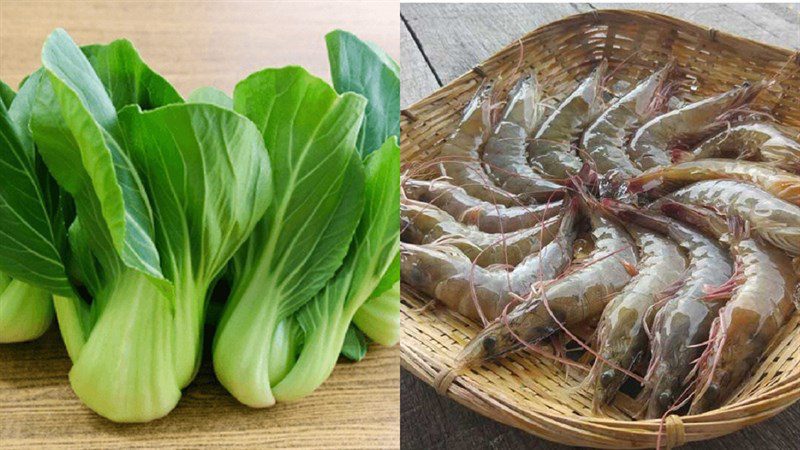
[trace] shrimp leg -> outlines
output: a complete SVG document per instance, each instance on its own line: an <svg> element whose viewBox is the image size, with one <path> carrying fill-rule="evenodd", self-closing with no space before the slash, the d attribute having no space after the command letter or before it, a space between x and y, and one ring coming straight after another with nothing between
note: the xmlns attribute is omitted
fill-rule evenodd
<svg viewBox="0 0 800 450"><path fill-rule="evenodd" d="M725 124L720 119L727 112L747 104L753 100L765 87L764 82L751 85L745 84L719 95L696 102L654 118L641 127L632 138L628 149L629 155L639 169L644 170L671 163L670 150L679 145L691 145L719 131Z"/></svg>
<svg viewBox="0 0 800 450"><path fill-rule="evenodd" d="M548 204L525 206L508 206L493 204L472 197L462 188L450 184L444 181L425 181L406 179L403 183L402 188L407 198L433 204L453 216L459 221L463 223L477 226L479 230L490 233L510 232L532 227L542 221L553 217L559 213L563 202L559 200Z"/></svg>
<svg viewBox="0 0 800 450"><path fill-rule="evenodd" d="M578 140L585 127L592 123L602 112L605 106L602 96L603 82L608 65L604 59L587 79L582 82L575 91L570 94L546 120L539 129L527 149L530 163L536 171L546 176L557 178L567 178L570 173L579 173L583 163L572 147L573 142Z"/></svg>
<svg viewBox="0 0 800 450"><path fill-rule="evenodd" d="M544 109L540 99L540 89L533 74L520 79L509 93L508 102L501 121L494 132L489 138L483 148L482 157L488 173L502 189L520 196L521 200L528 202L532 200L548 200L562 194L563 186L544 179L528 165L526 147L528 137L539 124L544 116Z"/></svg>

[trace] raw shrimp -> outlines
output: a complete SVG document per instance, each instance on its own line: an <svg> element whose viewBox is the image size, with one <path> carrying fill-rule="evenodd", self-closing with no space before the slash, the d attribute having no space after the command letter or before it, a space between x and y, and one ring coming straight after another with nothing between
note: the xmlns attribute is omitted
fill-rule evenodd
<svg viewBox="0 0 800 450"><path fill-rule="evenodd" d="M405 199L401 204L401 239L406 242L417 244L442 243L449 243L456 247L478 265L484 267L494 264L515 266L530 254L537 252L554 238L557 232L562 216L554 217L545 221L534 227L509 233L497 234L481 232L476 227L462 224L456 221L452 216L432 205Z"/></svg>
<svg viewBox="0 0 800 450"><path fill-rule="evenodd" d="M403 182L402 188L406 196L411 199L433 204L456 218L460 222L477 226L479 230L489 233L511 232L526 228L533 227L543 220L548 219L558 214L563 203L561 200L549 204L509 207L502 205L497 205L474 198L461 188L440 180L430 181L424 181L408 179Z"/></svg>
<svg viewBox="0 0 800 450"><path fill-rule="evenodd" d="M628 181L628 191L634 193L646 191L655 196L662 196L669 192L688 184L700 181L718 179L731 179L750 182L778 198L795 205L800 206L800 176L782 170L768 164L730 159L702 159L694 161L683 162L675 165L653 168Z"/></svg>
<svg viewBox="0 0 800 450"><path fill-rule="evenodd" d="M573 142L577 141L585 127L592 123L605 108L605 104L602 97L603 82L607 68L607 61L603 60L588 78L582 82L574 92L566 98L541 126L527 148L530 163L536 171L547 176L558 178L567 178L570 173L575 174L581 169L583 162L576 154L572 146Z"/></svg>
<svg viewBox="0 0 800 450"><path fill-rule="evenodd" d="M626 178L638 175L641 171L629 159L625 146L630 135L663 107L670 95L671 85L667 83L675 64L671 62L651 75L632 90L615 102L599 116L597 120L585 131L582 141L585 158L593 163L594 170L602 175L611 172Z"/></svg>
<svg viewBox="0 0 800 450"><path fill-rule="evenodd" d="M700 144L693 152L681 157L698 159L716 157L724 157L735 156L743 159L763 161L794 172L800 172L800 143L787 137L771 125L763 123L744 123L723 131Z"/></svg>
<svg viewBox="0 0 800 450"><path fill-rule="evenodd" d="M737 216L749 222L753 232L774 245L794 255L800 255L800 207L777 198L765 191L751 184L729 180L712 180L699 182L681 189L663 198L682 203L709 207L727 216ZM651 207L658 208L663 200L652 203Z"/></svg>
<svg viewBox="0 0 800 450"><path fill-rule="evenodd" d="M528 137L541 122L545 112L540 97L540 88L534 77L530 75L519 80L509 93L507 104L500 123L484 145L482 155L488 173L501 188L509 192L519 195L521 200L527 202L534 200L548 200L564 189L559 184L545 180L528 165L526 147Z"/></svg>
<svg viewBox="0 0 800 450"><path fill-rule="evenodd" d="M686 260L677 243L664 235L629 223L627 229L637 242L640 249L640 261L637 267L638 273L612 301L605 308L597 328L598 356L592 369L595 386L593 405L595 412L602 405L611 401L626 378L626 374L613 366L630 369L637 363L643 361L648 349L648 341L645 325L649 325L653 315L652 308L657 299L657 295L684 275Z"/></svg>
<svg viewBox="0 0 800 450"><path fill-rule="evenodd" d="M749 237L743 222L734 217L729 217L730 234L725 220L708 209L674 203L665 203L661 208L666 214L692 224L716 238L727 237L736 266L736 273L727 284L711 296L731 296L712 325L711 340L707 349L699 364L694 398L690 410L690 414L698 414L718 407L728 400L761 358L768 344L795 310L794 303L798 294L796 290L798 278L793 269L791 260L785 253L758 239Z"/></svg>
<svg viewBox="0 0 800 450"><path fill-rule="evenodd" d="M765 83L756 83L752 85L746 83L742 86L732 89L722 94L699 101L656 117L641 127L635 134L630 143L628 150L631 159L641 171L662 165L669 165L671 161L670 152L678 145L690 146L718 131L725 125L721 119L725 113L744 106L754 99L765 87Z"/></svg>
<svg viewBox="0 0 800 450"><path fill-rule="evenodd" d="M619 291L631 278L630 270L638 263L634 240L622 226L596 206L589 207L583 202L583 212L590 220L596 246L587 261L572 266L566 273L543 287L541 294L491 324L468 343L457 358L458 365L463 368L505 355L524 348L523 342L534 344L560 330L560 325L568 327L601 314L611 295Z"/></svg>
<svg viewBox="0 0 800 450"><path fill-rule="evenodd" d="M491 126L490 114L491 110L490 100L491 86L480 90L467 106L462 119L456 130L442 146L440 156L442 173L451 179L452 183L463 188L472 196L485 201L501 204L508 206L519 205L521 201L516 196L493 185L487 174L483 169L479 157L479 149L483 145Z"/></svg>
<svg viewBox="0 0 800 450"><path fill-rule="evenodd" d="M539 252L528 256L510 272L502 268L488 269L474 266L470 260L454 247L447 245L417 245L401 243L401 278L403 282L444 303L448 308L475 320L484 319L493 320L499 316L508 304L529 294L535 283L553 279L569 264L572 254L572 245L576 235L574 228L577 213L576 208L570 207L562 220L557 237Z"/></svg>
<svg viewBox="0 0 800 450"><path fill-rule="evenodd" d="M724 284L732 274L732 263L725 251L713 240L675 220L650 212L641 212L614 202L618 215L622 218L655 230L667 235L687 251L689 258L688 266L684 277L662 293L665 297L658 302L663 304L654 317L652 329L650 367L645 378L650 392L647 408L647 418L659 418L679 399L693 362L703 350L698 346L708 338L710 326L722 305L722 301L706 301L704 290L707 286L715 287Z"/></svg>

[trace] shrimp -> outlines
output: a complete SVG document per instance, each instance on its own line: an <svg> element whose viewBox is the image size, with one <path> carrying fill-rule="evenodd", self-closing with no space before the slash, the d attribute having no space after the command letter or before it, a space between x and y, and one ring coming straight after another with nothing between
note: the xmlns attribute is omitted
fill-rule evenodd
<svg viewBox="0 0 800 450"><path fill-rule="evenodd" d="M728 218L729 225L719 216L707 209L670 202L662 205L662 212L696 226L707 234L719 239L727 237L737 270L733 278L711 296L731 296L712 324L711 339L706 353L700 360L694 398L690 410L690 414L698 414L718 407L728 400L761 358L768 344L795 310L794 301L800 292L795 291L799 279L793 269L791 259L783 252L770 245L749 236L742 221L734 216Z"/></svg>
<svg viewBox="0 0 800 450"><path fill-rule="evenodd" d="M521 200L514 195L493 185L487 174L483 169L479 157L479 150L484 142L491 125L491 109L490 100L491 86L480 90L467 106L463 115L462 120L455 131L443 145L440 154L442 174L450 178L452 183L463 188L472 196L485 201L511 206L520 204Z"/></svg>
<svg viewBox="0 0 800 450"><path fill-rule="evenodd" d="M528 137L539 124L544 114L543 105L540 101L540 88L534 76L530 75L520 79L509 93L508 102L501 121L494 132L489 138L483 148L482 157L488 173L501 188L509 192L519 195L521 200L527 202L534 200L546 200L561 192L565 188L558 184L544 179L528 165L526 149Z"/></svg>
<svg viewBox="0 0 800 450"><path fill-rule="evenodd" d="M591 373L594 377L595 390L593 400L593 410L598 411L600 406L611 401L626 378L626 374L613 366L629 369L642 360L648 349L648 340L645 327L652 321L652 309L657 299L657 295L682 277L686 266L686 260L677 243L664 235L629 223L627 229L637 242L640 249L640 261L637 267L638 273L612 301L605 308L597 328L598 352L600 356L596 360Z"/></svg>
<svg viewBox="0 0 800 450"><path fill-rule="evenodd" d="M686 158L697 159L734 156L744 159L761 161L781 167L794 172L800 172L800 143L788 138L773 126L763 123L746 123L735 126L708 139L702 143L690 153L682 156Z"/></svg>
<svg viewBox="0 0 800 450"><path fill-rule="evenodd" d="M700 344L707 339L711 323L722 305L720 301L706 301L704 290L707 286L719 286L725 283L732 274L732 263L725 251L714 241L695 230L667 217L651 212L643 212L614 203L618 215L625 220L634 222L667 235L687 251L689 258L687 270L681 279L661 293L664 298L658 301L663 305L656 314L653 320L651 346L651 363L645 378L650 392L647 408L647 418L660 418L676 401L682 392L685 381L691 370L692 363L701 353Z"/></svg>
<svg viewBox="0 0 800 450"><path fill-rule="evenodd" d="M510 232L532 227L542 221L550 218L558 214L563 204L560 200L552 203L533 206L518 206L510 207L492 204L472 197L463 189L443 181L423 181L408 179L403 182L403 189L406 196L411 199L433 204L456 218L460 222L477 226L479 230L490 233Z"/></svg>
<svg viewBox="0 0 800 450"><path fill-rule="evenodd" d="M654 118L641 127L633 136L628 149L628 154L639 169L644 170L671 163L670 153L674 147L681 145L691 146L723 127L724 123L721 119L725 113L748 104L765 88L766 84L760 82L752 85L747 83L724 93L693 103Z"/></svg>
<svg viewBox="0 0 800 450"><path fill-rule="evenodd" d="M570 262L572 254L572 245L576 235L574 228L577 214L576 208L569 207L562 220L557 236L538 253L530 255L510 272L502 268L488 269L474 266L470 260L454 247L446 245L429 245L423 246L401 243L401 277L403 282L444 303L448 308L474 320L484 319L493 320L499 316L509 303L529 294L536 282L551 280L564 270Z"/></svg>
<svg viewBox="0 0 800 450"><path fill-rule="evenodd" d="M529 144L527 150L530 163L536 171L545 175L557 178L567 178L570 173L578 173L583 165L582 161L576 154L571 145L580 137L581 132L601 114L605 107L602 96L603 82L608 65L604 59L588 78L581 83L576 90L563 101L559 106L546 120L539 129L534 138Z"/></svg>
<svg viewBox="0 0 800 450"><path fill-rule="evenodd" d="M423 244L447 242L458 248L476 264L483 267L495 264L514 266L518 264L527 256L540 250L542 246L552 241L557 232L562 216L554 217L545 221L534 227L503 234L496 234L481 232L476 227L462 224L445 212L429 204L404 199L401 203L401 239L406 242L417 244Z"/></svg>
<svg viewBox="0 0 800 450"><path fill-rule="evenodd" d="M737 216L749 222L753 232L777 247L795 255L800 255L800 207L775 197L769 193L753 185L731 180L712 180L699 182L681 189L651 204L651 208L658 208L665 199L688 204L708 207L717 211L726 216Z"/></svg>
<svg viewBox="0 0 800 450"><path fill-rule="evenodd" d="M651 75L632 90L615 102L606 110L599 117L584 133L582 144L585 154L585 159L592 161L596 171L602 175L612 172L626 178L638 175L641 171L633 164L625 150L625 146L630 135L665 105L672 87L667 81L674 68L674 62L670 62L664 67Z"/></svg>
<svg viewBox="0 0 800 450"><path fill-rule="evenodd" d="M671 166L657 167L649 170L628 182L628 191L635 193L643 191L647 191L656 196L662 196L671 191L688 184L699 181L718 179L731 179L749 182L780 199L800 207L800 176L784 171L773 166L762 163L727 159L702 159L677 164Z"/></svg>
<svg viewBox="0 0 800 450"><path fill-rule="evenodd" d="M630 269L638 263L634 240L623 227L598 207L589 207L585 201L581 208L591 223L596 246L588 261L571 266L565 274L545 285L539 295L492 323L468 343L457 358L457 366L464 368L517 351L525 347L524 342L535 344L559 330L561 325L569 327L601 314L610 297L624 287L631 277Z"/></svg>

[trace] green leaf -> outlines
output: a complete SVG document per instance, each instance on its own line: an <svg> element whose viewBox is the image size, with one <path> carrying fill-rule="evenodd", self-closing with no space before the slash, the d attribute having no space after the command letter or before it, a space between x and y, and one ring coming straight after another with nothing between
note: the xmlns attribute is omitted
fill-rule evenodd
<svg viewBox="0 0 800 450"><path fill-rule="evenodd" d="M201 87L192 92L188 97L188 101L194 103L207 103L216 105L226 109L234 109L233 101L225 92L213 87Z"/></svg>
<svg viewBox="0 0 800 450"><path fill-rule="evenodd" d="M38 86L39 77L30 78L13 101L10 112L0 103L0 165L5 175L0 187L0 270L22 281L62 295L70 295L72 291L62 260L61 247L64 242L65 230L58 214L57 200L52 197L47 185L42 183L43 174L37 161L33 145L27 130L26 119L29 113L30 99Z"/></svg>
<svg viewBox="0 0 800 450"><path fill-rule="evenodd" d="M128 105L135 104L139 105L143 110L147 110L170 104L184 102L181 97L171 84L160 75L150 69L142 60L133 45L128 40L118 40L106 45L92 45L80 47L105 88L115 108L119 110Z"/></svg>
<svg viewBox="0 0 800 450"><path fill-rule="evenodd" d="M6 109L10 108L11 103L13 100L16 94L12 88L5 83L0 80L0 102Z"/></svg>
<svg viewBox="0 0 800 450"><path fill-rule="evenodd" d="M393 266L399 252L399 179L400 153L396 138L390 137L380 149L370 155L365 161L366 182L364 211L345 261L334 277L317 296L295 315L305 331L304 346L296 363L288 374L273 389L274 397L279 401L293 401L308 395L327 379L334 367L345 340L346 334L356 312L372 294L386 274Z"/></svg>
<svg viewBox="0 0 800 450"><path fill-rule="evenodd" d="M232 292L215 337L214 362L217 376L226 388L243 403L254 406L270 406L274 401L270 392L268 363L274 329L282 319L297 311L323 286L341 264L360 216L363 205L363 167L355 148L356 137L362 121L365 99L355 94L339 95L326 83L298 67L288 67L281 69L268 69L251 75L236 86L234 93L234 108L253 121L261 132L270 155L275 178L275 197L263 219L234 258Z"/></svg>
<svg viewBox="0 0 800 450"><path fill-rule="evenodd" d="M368 101L364 122L358 142L359 152L364 156L376 150L389 136L399 136L399 110L400 90L399 67L387 54L376 45L361 40L352 34L339 29L326 35L326 39L333 82L338 93L353 92L363 95Z"/></svg>
<svg viewBox="0 0 800 450"><path fill-rule="evenodd" d="M357 328L351 324L348 328L345 336L344 343L342 347L341 354L348 359L355 362L361 361L367 353L368 345L365 335Z"/></svg>
<svg viewBox="0 0 800 450"><path fill-rule="evenodd" d="M101 81L85 56L65 32L59 29L49 36L43 48L42 57L46 76L39 85L30 125L40 153L50 171L61 187L70 193L75 200L78 215L90 239L91 247L105 267L116 266L119 257L125 265L156 279L162 278L158 255L153 238L152 212L140 180L123 148L124 143L119 126L116 110Z"/></svg>
<svg viewBox="0 0 800 450"><path fill-rule="evenodd" d="M399 341L400 333L400 283L398 279L394 285L378 294L373 294L355 314L353 321L371 340L385 346L393 346Z"/></svg>

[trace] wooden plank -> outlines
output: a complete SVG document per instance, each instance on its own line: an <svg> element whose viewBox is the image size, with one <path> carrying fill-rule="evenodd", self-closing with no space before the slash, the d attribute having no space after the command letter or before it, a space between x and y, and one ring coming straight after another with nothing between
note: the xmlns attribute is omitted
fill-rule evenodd
<svg viewBox="0 0 800 450"><path fill-rule="evenodd" d="M771 44L798 48L798 4L765 5L617 4L548 5L544 4L504 5L402 4L401 10L404 20L417 37L424 53L444 83L449 82L515 39L539 26L575 13L603 7L638 9L660 12ZM401 379L402 402L401 427L404 448L425 448L448 449L473 448L514 449L518 448L563 449L567 447L539 439L522 431L499 424L439 395L430 387L403 369ZM687 445L681 448L721 450L760 448L795 448L800 439L800 404L796 404L773 419L721 438ZM413 90L417 101L434 91L435 87Z"/></svg>
<svg viewBox="0 0 800 450"><path fill-rule="evenodd" d="M225 447L270 447L399 448L399 349L372 346L365 359L356 364L340 363L332 375L317 392L298 402L280 405L266 410L251 409L239 403L216 381L210 362L210 335L207 340L204 362L195 381L188 387L176 409L163 419L144 424L115 424L98 416L83 405L70 389L67 374L71 365L57 329L54 325L45 336L34 342L0 346L0 448L37 448L60 445L71 448L190 447L199 445Z"/></svg>
<svg viewBox="0 0 800 450"><path fill-rule="evenodd" d="M761 8L756 4L714 4L660 3L656 4L622 3L592 3L591 6L600 9L627 9L651 11L668 15L688 21L769 44L796 49L800 48L800 28L772 11Z"/></svg>
<svg viewBox="0 0 800 450"><path fill-rule="evenodd" d="M199 86L212 85L231 93L236 81L261 68L300 64L318 76L327 78L329 73L324 35L335 28L343 28L378 44L396 59L400 56L397 31L399 24L398 5L392 3L338 2L306 2L302 5L287 2L261 3L249 1L208 2L204 1L157 2L125 1L112 2L96 1L35 1L1 0L0 9L0 79L15 87L23 77L40 66L41 48L45 38L56 27L64 27L79 44L101 43L121 38L130 39L141 53L144 60L173 83L181 93L187 94Z"/></svg>
<svg viewBox="0 0 800 450"><path fill-rule="evenodd" d="M318 391L301 401L265 410L250 409L236 402L215 379L207 356L197 378L186 390L177 408L164 419L141 425L117 425L99 417L83 406L70 389L67 376L71 364L54 328L43 339L29 344L0 345L0 447L39 448L61 444L75 448L148 447L268 447L399 448L399 348L371 348L365 360L356 364L341 363ZM396 3L332 2L196 2L14 1L0 0L0 78L14 86L28 73L40 65L42 41L57 25L66 28L77 42L84 44L128 38L136 45L145 60L185 94L202 85L213 85L230 93L237 81L262 67L301 64L319 76L328 77L328 63L324 35L334 28L346 29L385 48L394 58L399 58L399 7Z"/></svg>
<svg viewBox="0 0 800 450"><path fill-rule="evenodd" d="M432 64L443 83L448 83L524 34L542 25L589 9L587 5L553 4L401 4L401 14L404 21L417 37L421 44L422 50Z"/></svg>
<svg viewBox="0 0 800 450"><path fill-rule="evenodd" d="M404 21L400 27L400 41L402 68L401 73L401 108L405 108L439 88L440 86Z"/></svg>

